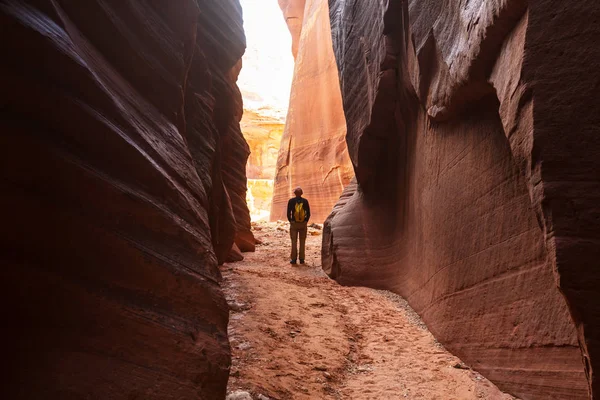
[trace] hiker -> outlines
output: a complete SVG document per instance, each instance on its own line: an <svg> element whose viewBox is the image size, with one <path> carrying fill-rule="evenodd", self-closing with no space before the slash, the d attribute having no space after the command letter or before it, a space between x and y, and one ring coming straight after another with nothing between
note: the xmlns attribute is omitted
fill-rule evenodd
<svg viewBox="0 0 600 400"><path fill-rule="evenodd" d="M287 217L290 223L290 235L292 243L291 255L290 260L290 264L296 264L298 256L299 254L300 264L304 264L305 260L305 243L307 235L307 225L310 218L310 209L308 199L302 198L303 190L298 186L294 191L295 197L288 200ZM298 255L297 241L300 236L300 246L299 253Z"/></svg>

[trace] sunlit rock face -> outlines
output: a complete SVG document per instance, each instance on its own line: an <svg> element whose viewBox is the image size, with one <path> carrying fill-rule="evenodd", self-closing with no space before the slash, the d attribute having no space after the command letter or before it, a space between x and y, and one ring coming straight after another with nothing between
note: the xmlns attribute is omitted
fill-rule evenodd
<svg viewBox="0 0 600 400"><path fill-rule="evenodd" d="M247 204L253 221L264 220L269 220L273 193L273 182L275 175L277 157L284 128L284 123L269 116L263 116L251 110L245 110L241 123L242 131L251 151L246 168L246 174L248 178Z"/></svg>
<svg viewBox="0 0 600 400"><path fill-rule="evenodd" d="M345 142L346 124L343 113L336 63L332 47L328 5L326 1L308 0L284 1L280 0L280 5L289 27L296 54L294 74L285 128L278 157L271 216L271 220L286 219L287 200L293 196L293 188L301 185L305 196L310 200L312 220L316 222L323 222L353 175L352 167ZM301 30L297 29L301 21Z"/></svg>
<svg viewBox="0 0 600 400"><path fill-rule="evenodd" d="M245 165L249 150L240 132L241 96L235 84L244 47L241 10L237 0L202 2L191 0L153 1L37 1L5 0L0 3L2 71L0 105L0 166L2 225L0 232L1 259L3 361L7 367L0 392L2 399L225 399L231 354L227 337L228 308L219 284L221 278L217 264L229 258L235 239L240 248L254 246L246 200Z"/></svg>
<svg viewBox="0 0 600 400"><path fill-rule="evenodd" d="M277 156L284 128L284 123L271 118L262 116L250 110L245 110L241 123L242 131L250 149L250 154L246 169L248 178L257 179L273 179L275 176Z"/></svg>
<svg viewBox="0 0 600 400"><path fill-rule="evenodd" d="M581 399L600 396L599 380L600 306L599 279L600 205L600 104L597 100L600 57L600 3L593 0L566 3L562 1L383 1L331 0L331 26L348 129L347 141L357 180L348 186L325 225L323 240L323 266L327 273L341 283L389 289L404 296L422 317L439 341L502 388L524 399Z"/></svg>

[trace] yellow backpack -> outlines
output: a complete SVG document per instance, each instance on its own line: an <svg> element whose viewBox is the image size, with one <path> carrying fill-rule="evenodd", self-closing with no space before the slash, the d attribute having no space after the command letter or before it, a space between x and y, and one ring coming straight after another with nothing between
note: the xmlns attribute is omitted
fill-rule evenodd
<svg viewBox="0 0 600 400"><path fill-rule="evenodd" d="M296 222L302 222L305 220L306 212L303 207L303 202L299 202L295 204L295 207L294 218Z"/></svg>

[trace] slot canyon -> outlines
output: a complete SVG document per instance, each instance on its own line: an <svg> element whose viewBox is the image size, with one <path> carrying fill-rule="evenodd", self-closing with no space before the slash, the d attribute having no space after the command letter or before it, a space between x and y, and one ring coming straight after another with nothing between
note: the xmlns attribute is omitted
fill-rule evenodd
<svg viewBox="0 0 600 400"><path fill-rule="evenodd" d="M241 122L242 133L250 148L250 155L246 167L247 183L247 202L253 221L268 221L270 217L278 153L284 130L294 65L293 56L290 50L291 40L284 18L276 1L263 2L259 0L240 0L244 13L244 27L247 45L242 60L242 68L237 82L243 98L243 114ZM268 21L269 29L265 29L265 21Z"/></svg>
<svg viewBox="0 0 600 400"><path fill-rule="evenodd" d="M2 305L6 371L1 391L4 399L261 399L600 399L600 223L600 1L513 0L0 0L1 100ZM286 204L298 185L311 205L306 265L290 265ZM257 41L267 43L268 59L261 56Z"/></svg>

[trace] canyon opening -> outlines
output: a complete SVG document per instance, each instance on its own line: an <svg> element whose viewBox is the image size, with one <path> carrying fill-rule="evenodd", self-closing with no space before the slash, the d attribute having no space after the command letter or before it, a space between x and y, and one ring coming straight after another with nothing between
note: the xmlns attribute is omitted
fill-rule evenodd
<svg viewBox="0 0 600 400"><path fill-rule="evenodd" d="M242 60L242 69L237 83L241 91L244 105L244 113L240 124L243 135L250 148L250 155L247 162L246 173L248 180L247 202L252 221L269 221L273 194L273 182L275 178L278 155L287 115L294 65L292 50L292 39L281 10L276 1L248 0L241 0L246 38L246 50Z"/></svg>
<svg viewBox="0 0 600 400"><path fill-rule="evenodd" d="M580 400L600 397L598 346L600 342L600 109L600 1L567 2L560 0L171 0L0 0L1 51L0 108L0 184L3 336L6 344L2 399L127 399L286 400L337 399ZM305 263L290 264L290 227L284 212L294 187L301 186L311 206Z"/></svg>
<svg viewBox="0 0 600 400"><path fill-rule="evenodd" d="M293 187L302 186L305 196L311 200L312 222L323 223L352 177L353 173L345 142L346 129L337 69L333 50L327 5L323 2L242 0L247 46L238 83L244 100L244 114L241 122L242 132L251 149L247 167L248 183L247 200L253 221L268 221L287 220L285 213L288 199L293 195Z"/></svg>

